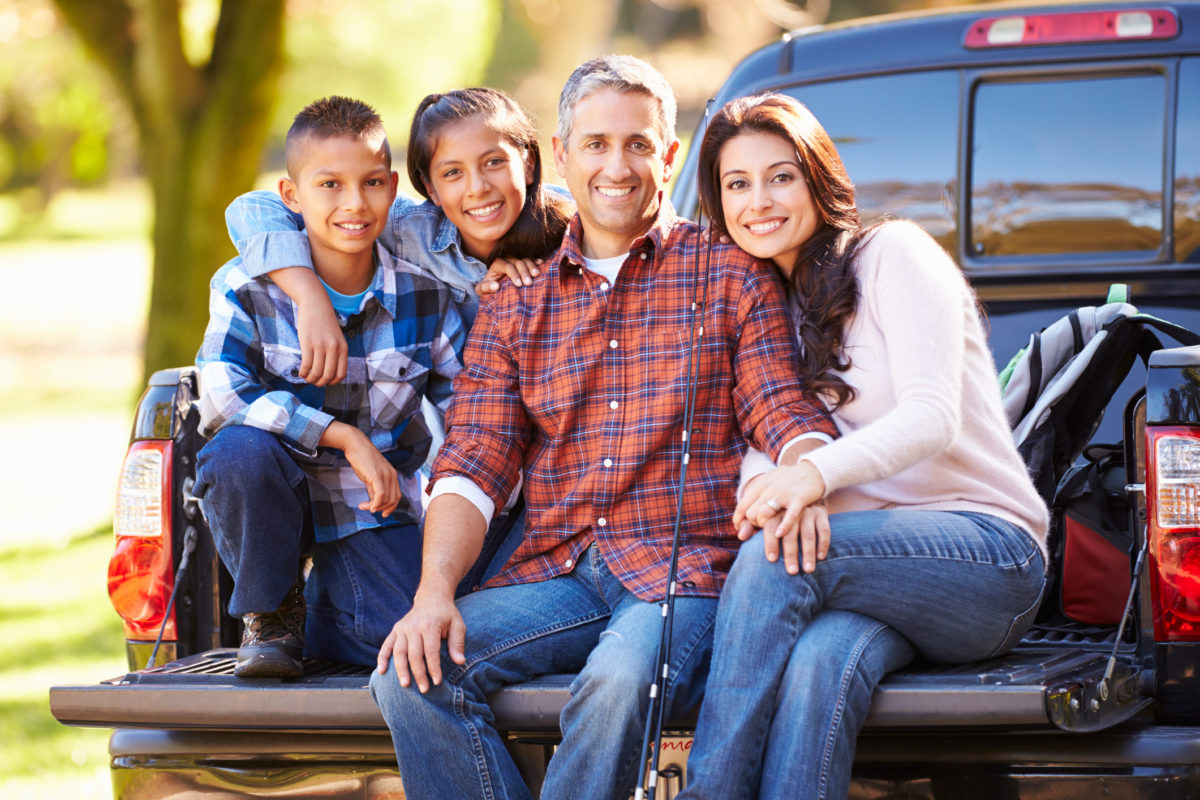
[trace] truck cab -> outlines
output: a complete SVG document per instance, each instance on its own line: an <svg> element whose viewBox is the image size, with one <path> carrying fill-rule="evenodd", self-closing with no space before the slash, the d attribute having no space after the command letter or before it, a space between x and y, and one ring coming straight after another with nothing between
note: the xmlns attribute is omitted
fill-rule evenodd
<svg viewBox="0 0 1200 800"><path fill-rule="evenodd" d="M1125 283L1139 309L1200 331L1200 2L988 6L877 18L794 31L742 60L714 96L714 109L733 97L764 91L785 92L806 103L833 136L857 190L864 221L889 215L916 220L946 248L968 276L987 313L992 348L1000 365L1036 331L1075 307L1103 303L1110 283ZM1011 654L989 662L948 667L918 662L886 679L877 692L855 761L854 798L1098 797L1180 798L1200 796L1200 459L1165 465L1163 441L1200 441L1200 348L1162 349L1130 372L1094 439L1124 445L1133 510L1135 595L1124 627L1075 623L1036 626ZM365 669L308 661L304 678L241 680L231 674L240 624L223 612L230 588L190 489L200 438L196 430L197 373L186 368L156 373L139 405L115 519L116 548L109 570L110 594L126 625L130 672L99 684L51 688L51 711L64 723L110 727L114 796L123 800L162 797L397 797L402 791L386 729L369 696ZM500 691L491 699L497 718L535 791L549 753L571 676L549 676ZM667 796L684 781L692 718L672 720L663 752L662 789ZM694 146L676 178L671 200L681 215L697 215Z"/></svg>

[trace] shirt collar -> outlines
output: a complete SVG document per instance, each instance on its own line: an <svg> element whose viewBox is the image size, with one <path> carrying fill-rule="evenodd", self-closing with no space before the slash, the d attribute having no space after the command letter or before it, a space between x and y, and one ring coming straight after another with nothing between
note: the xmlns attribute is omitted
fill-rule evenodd
<svg viewBox="0 0 1200 800"><path fill-rule="evenodd" d="M647 231L635 238L630 247L629 253L643 252L650 256L652 261L654 253L663 251L677 219L676 213L665 193L659 192L659 210ZM573 266L577 269L584 264L580 243L583 234L581 217L576 213L570 221L564 241L557 256L559 269L565 272Z"/></svg>
<svg viewBox="0 0 1200 800"><path fill-rule="evenodd" d="M374 302L394 320L397 314L397 273L393 258L381 244L376 243L376 269L360 312L366 311L369 305Z"/></svg>
<svg viewBox="0 0 1200 800"><path fill-rule="evenodd" d="M459 242L459 232L457 228L439 208L438 213L438 223L432 247L433 252L444 252L452 247L457 247L461 252L461 246Z"/></svg>

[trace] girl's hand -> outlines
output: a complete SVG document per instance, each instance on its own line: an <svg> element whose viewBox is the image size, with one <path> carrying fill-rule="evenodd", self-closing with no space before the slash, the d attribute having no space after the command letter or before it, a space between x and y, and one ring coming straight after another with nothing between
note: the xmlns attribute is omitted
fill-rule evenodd
<svg viewBox="0 0 1200 800"><path fill-rule="evenodd" d="M540 269L543 259L510 259L498 258L493 261L484 277L475 287L476 294L482 297L498 291L501 279L507 277L519 286L528 286L532 284L532 279L540 274Z"/></svg>
<svg viewBox="0 0 1200 800"><path fill-rule="evenodd" d="M824 497L825 485L820 473L806 460L792 466L779 467L756 478L747 485L734 513L733 522L739 539L748 539L758 527L765 530L768 523L772 523L772 528L764 538L777 540L765 543L769 560L775 547L782 541L786 567L794 566L796 551L802 556L804 572L812 572L817 560L824 559L829 547L829 527L824 509L808 510Z"/></svg>

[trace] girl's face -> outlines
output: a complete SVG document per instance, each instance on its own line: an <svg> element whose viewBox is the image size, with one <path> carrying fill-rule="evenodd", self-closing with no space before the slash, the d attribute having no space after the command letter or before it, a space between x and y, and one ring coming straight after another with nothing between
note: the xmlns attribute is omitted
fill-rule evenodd
<svg viewBox="0 0 1200 800"><path fill-rule="evenodd" d="M821 218L792 144L781 136L760 132L745 132L733 137L721 148L718 164L721 202L729 234L737 245L752 255L773 261L785 275L790 275L802 247L817 230Z"/></svg>
<svg viewBox="0 0 1200 800"><path fill-rule="evenodd" d="M485 120L472 118L446 125L437 131L437 143L432 156L427 187L431 200L440 207L460 232L464 248L468 254L482 260L487 258L497 243L515 223L524 205L528 185L533 179L533 166L525 154L506 140Z"/></svg>

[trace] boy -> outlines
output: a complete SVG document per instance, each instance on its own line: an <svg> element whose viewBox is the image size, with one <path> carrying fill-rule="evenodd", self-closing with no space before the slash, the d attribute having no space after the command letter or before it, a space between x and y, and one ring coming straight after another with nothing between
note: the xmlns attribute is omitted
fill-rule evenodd
<svg viewBox="0 0 1200 800"><path fill-rule="evenodd" d="M200 368L202 432L214 438L199 453L196 490L222 560L235 580L228 613L242 617L245 627L235 671L241 677L290 677L302 675L301 654L371 665L397 613L409 609L420 572L419 489L414 473L425 457L430 439L419 414L423 396L444 413L464 340L464 325L447 289L375 245L396 194L397 178L381 119L369 105L343 97L329 97L309 105L297 115L287 135L287 175L278 189L287 207L302 215L315 269L336 310L349 346L347 377L336 385L319 387L303 382L295 305L272 281L247 277L236 257L215 274L211 284L210 321L196 362ZM311 548L312 568L306 583L301 564Z"/></svg>

